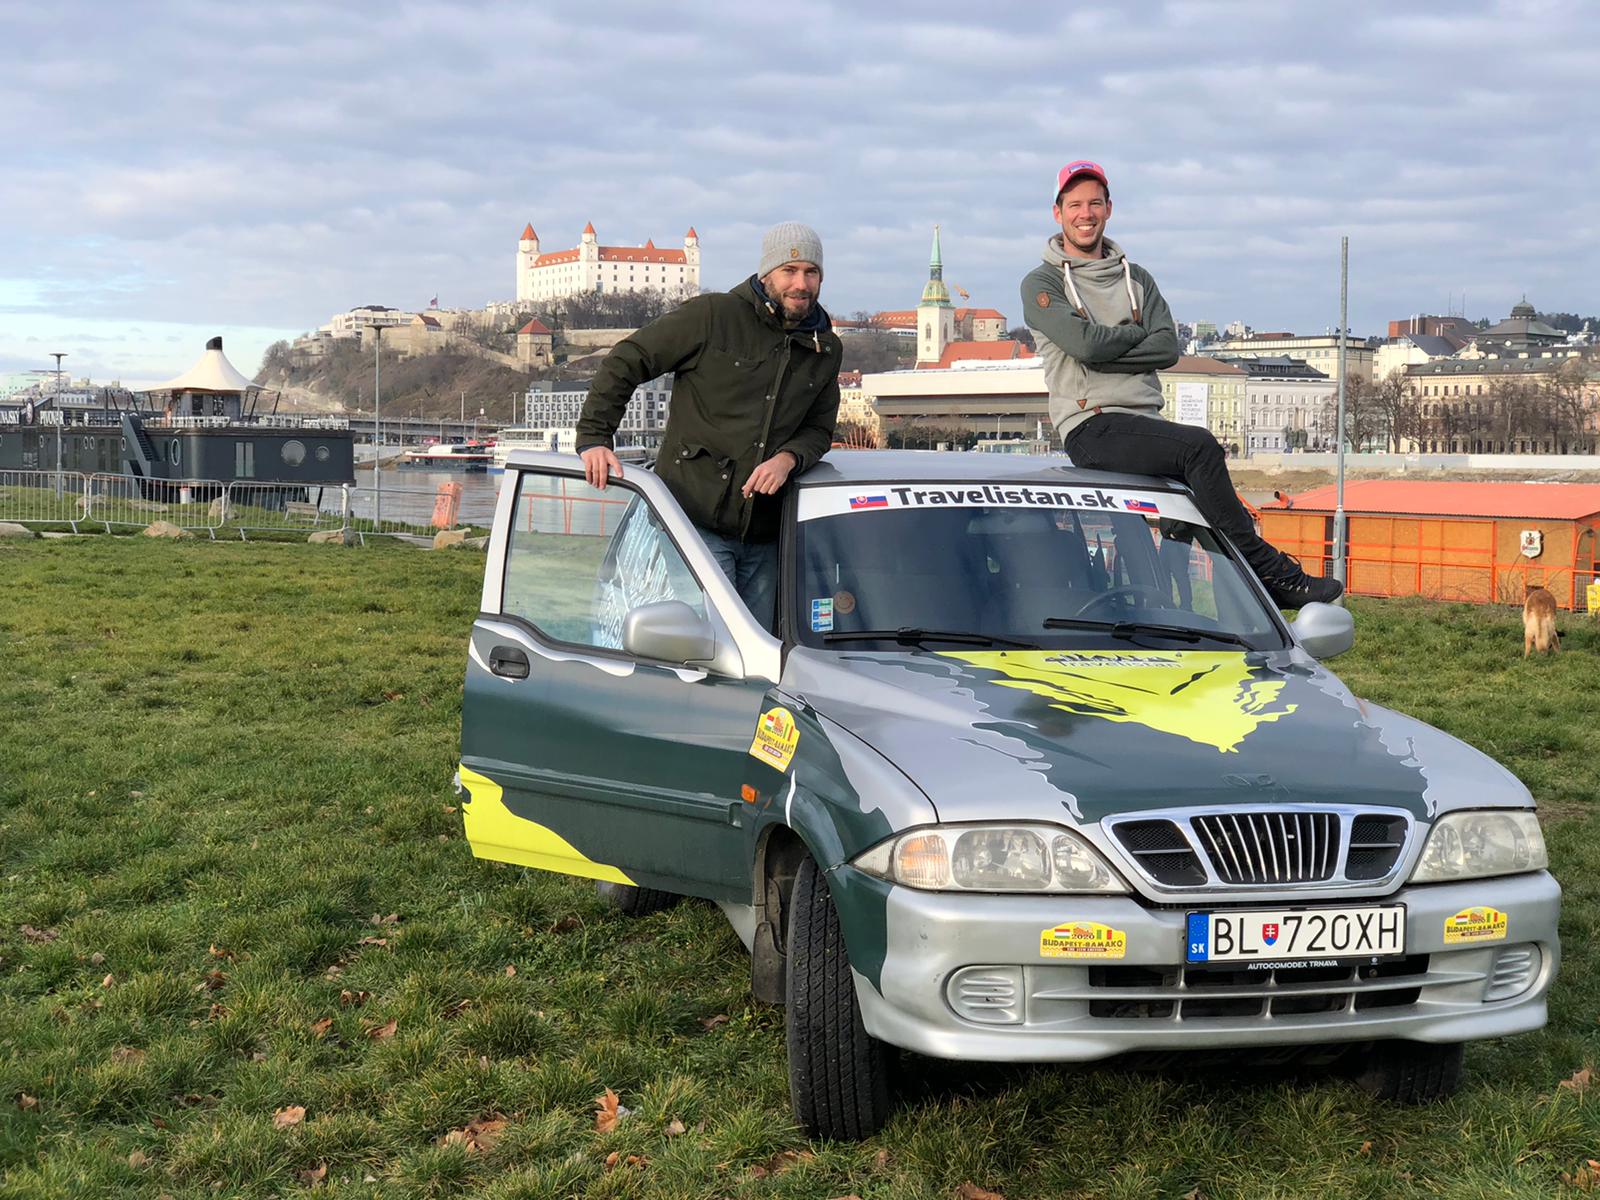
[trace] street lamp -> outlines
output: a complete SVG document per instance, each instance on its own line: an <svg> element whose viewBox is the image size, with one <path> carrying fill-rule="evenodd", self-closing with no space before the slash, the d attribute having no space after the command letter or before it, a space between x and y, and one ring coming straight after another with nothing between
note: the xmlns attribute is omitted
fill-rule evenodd
<svg viewBox="0 0 1600 1200"><path fill-rule="evenodd" d="M374 445L375 528L381 529L382 474L381 476L382 454L380 385L380 347L382 326L373 324L368 327L372 333L374 346Z"/></svg>
<svg viewBox="0 0 1600 1200"><path fill-rule="evenodd" d="M56 490L58 499L62 489L61 473L62 469L62 425L65 416L62 397L62 375L61 360L68 355L64 352L51 352L56 361L55 373L56 379L55 400L57 420L56 429Z"/></svg>

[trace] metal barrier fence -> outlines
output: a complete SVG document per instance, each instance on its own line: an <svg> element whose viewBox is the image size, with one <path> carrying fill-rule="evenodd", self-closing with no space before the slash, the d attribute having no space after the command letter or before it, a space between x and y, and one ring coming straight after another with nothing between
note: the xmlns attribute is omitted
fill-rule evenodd
<svg viewBox="0 0 1600 1200"><path fill-rule="evenodd" d="M247 533L309 533L343 529L347 523L348 503L345 485L335 485L323 487L260 482L235 481L227 485L224 503L212 507L217 509L218 524L238 533L240 540L248 540Z"/></svg>
<svg viewBox="0 0 1600 1200"><path fill-rule="evenodd" d="M115 526L143 528L157 521L164 521L192 532L204 532L214 539L221 524L225 487L220 481L199 479L155 480L134 476L97 473L88 477L87 488L82 503L84 521L103 526L107 533Z"/></svg>
<svg viewBox="0 0 1600 1200"><path fill-rule="evenodd" d="M87 477L81 473L49 470L0 470L0 521L29 525L64 526L76 532L84 516L84 501L88 488Z"/></svg>
<svg viewBox="0 0 1600 1200"><path fill-rule="evenodd" d="M354 533L363 544L368 536L415 540L429 540L439 531L461 527L462 521L451 519L434 524L442 493L419 488L371 487L348 486L343 489L344 527Z"/></svg>

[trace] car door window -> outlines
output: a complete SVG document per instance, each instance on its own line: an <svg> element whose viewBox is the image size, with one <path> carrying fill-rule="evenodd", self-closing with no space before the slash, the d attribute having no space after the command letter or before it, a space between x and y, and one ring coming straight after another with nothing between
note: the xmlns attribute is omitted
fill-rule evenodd
<svg viewBox="0 0 1600 1200"><path fill-rule="evenodd" d="M502 611L525 621L555 642L620 651L623 620L631 608L666 600L679 600L704 616L706 604L703 591L654 512L638 494L615 482L602 492L576 477L523 472L519 476L507 548Z"/></svg>

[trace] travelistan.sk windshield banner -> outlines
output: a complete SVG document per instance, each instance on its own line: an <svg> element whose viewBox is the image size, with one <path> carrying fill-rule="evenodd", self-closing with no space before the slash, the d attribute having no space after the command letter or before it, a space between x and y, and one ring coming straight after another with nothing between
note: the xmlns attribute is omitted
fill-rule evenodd
<svg viewBox="0 0 1600 1200"><path fill-rule="evenodd" d="M803 487L798 498L798 519L802 521L844 514L868 515L889 510L958 507L977 508L1016 508L1135 514L1151 518L1168 518L1195 524L1206 524L1188 496L1165 492L1096 487L1074 484L989 482L979 484L967 482L919 483Z"/></svg>

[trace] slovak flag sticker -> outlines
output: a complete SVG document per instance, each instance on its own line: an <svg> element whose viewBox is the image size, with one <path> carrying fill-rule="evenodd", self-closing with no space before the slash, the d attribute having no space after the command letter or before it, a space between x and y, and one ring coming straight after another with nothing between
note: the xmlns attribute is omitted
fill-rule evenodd
<svg viewBox="0 0 1600 1200"><path fill-rule="evenodd" d="M1274 945L1278 939L1280 927L1278 923L1264 923L1262 927L1262 939L1265 945L1270 946Z"/></svg>
<svg viewBox="0 0 1600 1200"><path fill-rule="evenodd" d="M1156 504L1150 501L1136 498L1126 498L1124 502L1126 509L1137 512L1160 514Z"/></svg>
<svg viewBox="0 0 1600 1200"><path fill-rule="evenodd" d="M849 505L852 510L879 508L888 508L887 495L861 495L850 497Z"/></svg>

